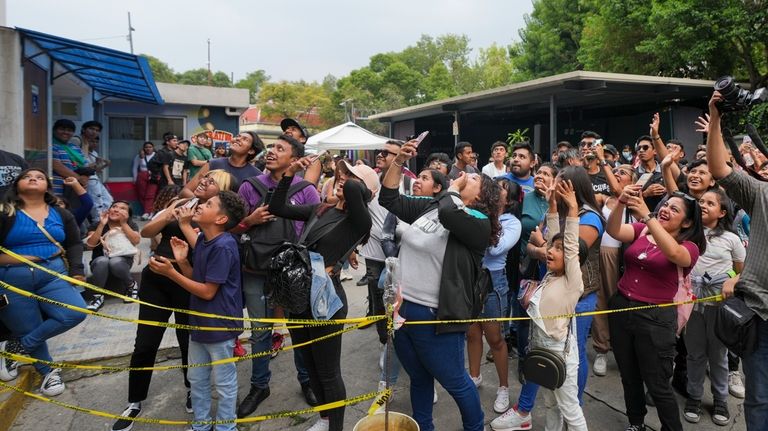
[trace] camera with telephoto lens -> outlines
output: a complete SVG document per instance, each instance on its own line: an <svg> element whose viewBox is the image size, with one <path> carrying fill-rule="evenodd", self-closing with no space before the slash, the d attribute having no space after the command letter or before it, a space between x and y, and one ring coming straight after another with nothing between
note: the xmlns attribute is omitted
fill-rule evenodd
<svg viewBox="0 0 768 431"><path fill-rule="evenodd" d="M722 94L723 100L716 105L720 112L728 112L742 110L761 103L768 101L768 91L764 88L760 88L752 92L744 89L736 82L732 76L724 76L717 79L714 85L714 89Z"/></svg>

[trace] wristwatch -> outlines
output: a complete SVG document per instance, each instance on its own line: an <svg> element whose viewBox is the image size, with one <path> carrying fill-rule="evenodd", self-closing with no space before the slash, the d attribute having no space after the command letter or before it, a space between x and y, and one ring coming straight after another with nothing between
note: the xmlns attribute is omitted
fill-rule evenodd
<svg viewBox="0 0 768 431"><path fill-rule="evenodd" d="M645 224L647 224L650 219L654 218L654 217L653 213L650 213L640 219L641 222Z"/></svg>
<svg viewBox="0 0 768 431"><path fill-rule="evenodd" d="M599 165L602 167L607 166L609 163L604 159L602 160L600 160Z"/></svg>

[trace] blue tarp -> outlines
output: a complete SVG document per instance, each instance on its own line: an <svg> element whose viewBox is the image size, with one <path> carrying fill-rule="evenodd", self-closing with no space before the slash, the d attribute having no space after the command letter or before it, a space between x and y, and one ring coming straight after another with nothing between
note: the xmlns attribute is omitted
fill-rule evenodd
<svg viewBox="0 0 768 431"><path fill-rule="evenodd" d="M153 104L164 104L163 100L156 86L149 64L145 58L119 51L21 28L15 28L21 33L23 38L33 41L46 54L93 89L97 99L111 97L136 101Z"/></svg>

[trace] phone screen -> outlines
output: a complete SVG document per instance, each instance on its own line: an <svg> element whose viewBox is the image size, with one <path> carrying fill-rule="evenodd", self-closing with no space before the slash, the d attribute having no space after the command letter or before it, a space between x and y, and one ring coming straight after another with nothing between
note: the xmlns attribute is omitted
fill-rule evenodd
<svg viewBox="0 0 768 431"><path fill-rule="evenodd" d="M636 181L635 185L638 185L642 187L650 180L653 174L651 173L646 173L642 175L641 175L637 182Z"/></svg>

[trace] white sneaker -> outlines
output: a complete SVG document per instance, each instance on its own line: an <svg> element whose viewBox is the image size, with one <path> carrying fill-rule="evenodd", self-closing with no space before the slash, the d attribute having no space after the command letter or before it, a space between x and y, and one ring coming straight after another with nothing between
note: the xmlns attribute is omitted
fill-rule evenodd
<svg viewBox="0 0 768 431"><path fill-rule="evenodd" d="M340 281L345 281L354 279L353 278L353 277L348 271L344 270L343 269L340 273Z"/></svg>
<svg viewBox="0 0 768 431"><path fill-rule="evenodd" d="M385 365L386 345L383 345L382 348L380 355L379 362L379 366L381 371L383 371L385 366Z"/></svg>
<svg viewBox="0 0 768 431"><path fill-rule="evenodd" d="M500 414L505 412L509 409L510 405L509 395L507 387L500 387L497 389L497 393L493 408L495 412Z"/></svg>
<svg viewBox="0 0 768 431"><path fill-rule="evenodd" d="M476 387L477 388L479 388L482 384L483 379L481 373L479 376L475 377L471 375L469 376Z"/></svg>
<svg viewBox="0 0 768 431"><path fill-rule="evenodd" d="M45 395L50 397L60 395L65 389L65 385L62 380L60 374L62 370L57 368L48 373L44 378L41 387L41 392Z"/></svg>
<svg viewBox="0 0 768 431"><path fill-rule="evenodd" d="M309 431L328 431L329 429L329 420L324 419L320 418L313 426L306 430Z"/></svg>
<svg viewBox="0 0 768 431"><path fill-rule="evenodd" d="M9 358L0 357L0 380L5 381L10 381L15 379L18 375L17 362ZM0 351L8 351L7 349L8 341L2 341L0 344Z"/></svg>
<svg viewBox="0 0 768 431"><path fill-rule="evenodd" d="M593 371L596 376L605 376L607 372L607 355L603 353L597 353L593 365Z"/></svg>
<svg viewBox="0 0 768 431"><path fill-rule="evenodd" d="M491 422L491 428L495 431L513 431L530 430L532 427L531 415L522 416L513 408L512 408Z"/></svg>
<svg viewBox="0 0 768 431"><path fill-rule="evenodd" d="M745 388L739 371L733 371L729 373L728 385L729 387L729 393L733 396L737 398L743 399L745 396Z"/></svg>
<svg viewBox="0 0 768 431"><path fill-rule="evenodd" d="M437 390L434 390L433 395L433 405L438 403L438 395L436 391Z"/></svg>

